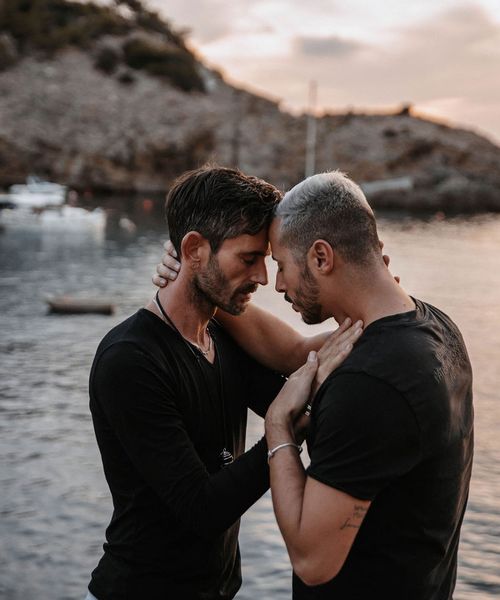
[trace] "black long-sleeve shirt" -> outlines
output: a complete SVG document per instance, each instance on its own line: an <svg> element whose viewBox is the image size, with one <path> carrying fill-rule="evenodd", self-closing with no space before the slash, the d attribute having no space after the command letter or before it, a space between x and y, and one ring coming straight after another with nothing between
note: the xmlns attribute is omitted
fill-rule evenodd
<svg viewBox="0 0 500 600"><path fill-rule="evenodd" d="M214 321L210 326L216 349L216 359L213 365L193 349L173 330L151 312L143 309L109 332L98 348L90 377L90 406L105 473L113 497L114 512L107 531L103 557L92 574L89 590L100 600L143 598L150 600L183 599L228 599L234 597L241 583L238 543L239 517L265 492L269 484L264 439L244 454L247 407L262 415L283 384L283 379L260 366L246 355ZM235 456L235 462L221 469L219 454L225 446Z"/></svg>

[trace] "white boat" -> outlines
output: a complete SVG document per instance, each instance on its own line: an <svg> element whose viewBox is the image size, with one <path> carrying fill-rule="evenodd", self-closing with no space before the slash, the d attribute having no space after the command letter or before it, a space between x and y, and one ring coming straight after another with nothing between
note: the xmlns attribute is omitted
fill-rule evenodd
<svg viewBox="0 0 500 600"><path fill-rule="evenodd" d="M60 184L43 181L33 176L27 178L26 184L15 184L10 187L7 197L12 204L18 207L23 207L35 209L56 206L60 206L65 202L67 190L66 186Z"/></svg>
<svg viewBox="0 0 500 600"><path fill-rule="evenodd" d="M91 211L83 208L66 205L40 208L22 206L18 208L1 210L0 221L10 229L20 229L40 231L82 232L90 230L104 232L106 217L104 210L97 208Z"/></svg>

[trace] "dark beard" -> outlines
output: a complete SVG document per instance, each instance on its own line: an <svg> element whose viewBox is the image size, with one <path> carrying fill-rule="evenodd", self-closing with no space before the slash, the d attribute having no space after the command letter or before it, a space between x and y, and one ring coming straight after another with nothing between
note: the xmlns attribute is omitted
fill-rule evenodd
<svg viewBox="0 0 500 600"><path fill-rule="evenodd" d="M295 304L300 310L303 321L307 324L316 324L322 322L322 305L318 302L319 292L319 287L306 263L301 273L301 282L295 294Z"/></svg>
<svg viewBox="0 0 500 600"><path fill-rule="evenodd" d="M256 292L257 284L248 284L237 289L231 294L228 280L220 268L217 260L215 256L211 254L206 270L202 273L196 274L193 280L193 294L195 303L204 303L212 307L217 307L233 315L240 315L245 309L247 304L237 303L237 295Z"/></svg>

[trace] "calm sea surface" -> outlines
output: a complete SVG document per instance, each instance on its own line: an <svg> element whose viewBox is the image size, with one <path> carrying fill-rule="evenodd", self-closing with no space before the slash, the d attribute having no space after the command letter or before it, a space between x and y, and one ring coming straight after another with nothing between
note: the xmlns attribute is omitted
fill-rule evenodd
<svg viewBox="0 0 500 600"><path fill-rule="evenodd" d="M161 254L162 230L140 229L135 236L125 237L80 223L63 230L60 226L27 224L7 227L0 237L0 598L7 600L58 600L83 598L90 573L101 554L104 530L111 514L111 504L93 434L88 408L87 383L90 364L99 340L112 327L146 303L154 291L149 278ZM498 598L500 592L500 215L438 221L380 216L381 236L392 259L392 271L401 276L404 287L413 295L441 307L460 325L475 369L476 455L470 499L462 534L456 600ZM290 567L272 512L270 498L267 494L243 517L241 538L244 583L237 599L282 600L290 598ZM62 317L47 315L43 297L65 293L109 298L118 306L114 317L90 316ZM270 286L257 292L256 300L308 334L319 330L304 325ZM248 445L262 434L262 423L256 418L250 420Z"/></svg>

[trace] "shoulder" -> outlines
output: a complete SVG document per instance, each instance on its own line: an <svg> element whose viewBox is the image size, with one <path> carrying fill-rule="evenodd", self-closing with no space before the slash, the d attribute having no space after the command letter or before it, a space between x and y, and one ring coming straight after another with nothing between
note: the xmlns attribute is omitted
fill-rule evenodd
<svg viewBox="0 0 500 600"><path fill-rule="evenodd" d="M91 373L91 381L109 381L119 378L121 382L131 381L146 373L159 377L167 377L174 363L175 341L168 328L162 322L154 323L154 316L142 309L112 329L103 339L99 345L93 363Z"/></svg>
<svg viewBox="0 0 500 600"><path fill-rule="evenodd" d="M433 378L436 371L444 361L448 365L455 363L465 369L469 362L463 340L458 329L451 319L440 310L416 299L416 310L383 318L369 325L351 353L335 373L362 371L389 382L404 393L410 383L415 384Z"/></svg>

